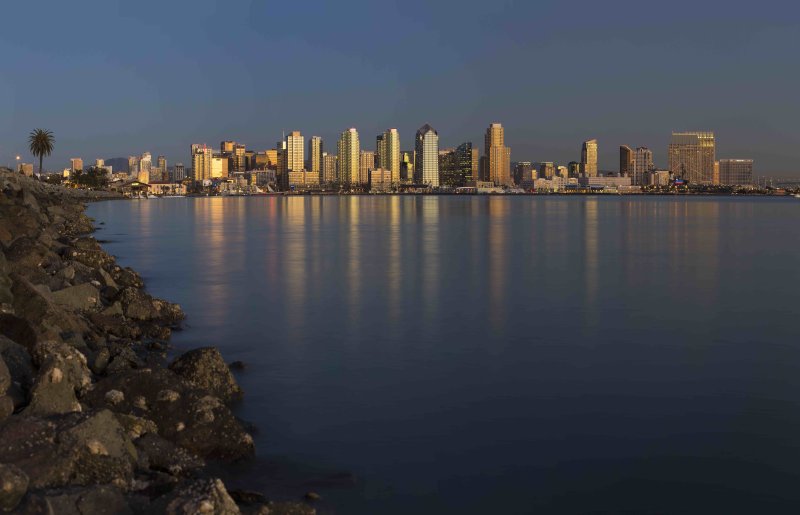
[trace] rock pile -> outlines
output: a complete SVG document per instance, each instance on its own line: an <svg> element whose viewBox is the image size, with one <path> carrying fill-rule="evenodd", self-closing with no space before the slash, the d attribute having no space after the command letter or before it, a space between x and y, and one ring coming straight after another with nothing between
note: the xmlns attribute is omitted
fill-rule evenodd
<svg viewBox="0 0 800 515"><path fill-rule="evenodd" d="M79 514L92 513L272 513L315 513L305 503L271 503L262 497L237 504L235 491L229 494L222 481L206 473L206 462L244 460L254 455L253 439L229 409L229 403L243 394L216 348L191 350L166 367L166 341L185 316L179 306L148 295L137 272L119 266L89 234L93 231L92 221L85 215L83 202L104 198L102 193L63 189L0 169L0 512Z"/></svg>

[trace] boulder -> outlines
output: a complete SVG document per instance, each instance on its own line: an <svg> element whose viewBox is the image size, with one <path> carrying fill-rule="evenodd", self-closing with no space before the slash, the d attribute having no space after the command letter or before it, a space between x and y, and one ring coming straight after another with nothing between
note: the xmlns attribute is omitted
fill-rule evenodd
<svg viewBox="0 0 800 515"><path fill-rule="evenodd" d="M189 351L176 358L169 367L173 371L190 383L209 392L227 402L242 397L242 391L217 348L207 347Z"/></svg>
<svg viewBox="0 0 800 515"><path fill-rule="evenodd" d="M222 481L218 479L199 479L186 483L175 490L166 500L166 505L164 510L167 515L184 515L197 514L220 515L237 515L241 513L238 507L228 493Z"/></svg>
<svg viewBox="0 0 800 515"><path fill-rule="evenodd" d="M0 423L9 416L13 414L15 407L15 401L11 396L7 395L0 395Z"/></svg>
<svg viewBox="0 0 800 515"><path fill-rule="evenodd" d="M85 283L69 287L52 293L51 296L54 303L64 306L79 310L91 310L100 306L100 292L95 286L89 283Z"/></svg>
<svg viewBox="0 0 800 515"><path fill-rule="evenodd" d="M5 336L0 335L0 359L5 362L9 371L11 381L20 385L23 390L27 391L32 384L34 376L34 370L31 356L27 349Z"/></svg>
<svg viewBox="0 0 800 515"><path fill-rule="evenodd" d="M81 411L81 407L77 400L78 396L87 390L91 384L91 375L84 355L70 345L56 342L42 342L35 347L33 355L34 362L39 365L39 370L31 390L30 403L24 412L29 415L41 415L60 414Z"/></svg>
<svg viewBox="0 0 800 515"><path fill-rule="evenodd" d="M176 446L153 431L144 434L134 442L147 467L152 470L166 472L174 476L188 476L205 465L204 460L182 448Z"/></svg>
<svg viewBox="0 0 800 515"><path fill-rule="evenodd" d="M133 511L122 493L119 489L108 485L98 485L87 488L70 488L47 492L45 495L40 496L40 501L45 509L44 511L59 515L99 515L132 514Z"/></svg>
<svg viewBox="0 0 800 515"><path fill-rule="evenodd" d="M150 419L157 425L159 435L166 439L200 457L231 461L252 456L254 452L253 440L228 408L217 398L209 395L207 391L193 386L168 369L154 368L145 368L134 370L124 370L100 380L82 399L87 405L97 408L109 407L116 412ZM112 390L123 392L124 398L121 402L111 405L104 395Z"/></svg>
<svg viewBox="0 0 800 515"><path fill-rule="evenodd" d="M7 464L0 464L0 511L4 512L8 512L15 509L27 491L29 480L27 475L19 468L13 465Z"/></svg>
<svg viewBox="0 0 800 515"><path fill-rule="evenodd" d="M37 334L38 339L58 339L61 333L66 332L81 334L88 332L88 327L85 322L78 314L54 303L50 295L44 294L25 278L18 274L12 274L15 315L29 321ZM24 343L12 337L18 343Z"/></svg>

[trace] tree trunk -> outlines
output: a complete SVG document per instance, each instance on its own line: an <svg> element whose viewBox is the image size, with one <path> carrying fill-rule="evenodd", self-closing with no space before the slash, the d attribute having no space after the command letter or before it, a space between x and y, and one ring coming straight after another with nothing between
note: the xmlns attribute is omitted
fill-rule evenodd
<svg viewBox="0 0 800 515"><path fill-rule="evenodd" d="M42 171L43 155L39 155L40 159L39 176L41 177L42 175Z"/></svg>

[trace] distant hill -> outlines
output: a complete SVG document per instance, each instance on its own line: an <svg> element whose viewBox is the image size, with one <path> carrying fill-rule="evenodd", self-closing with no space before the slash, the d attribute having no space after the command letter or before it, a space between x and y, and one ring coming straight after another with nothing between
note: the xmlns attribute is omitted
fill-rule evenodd
<svg viewBox="0 0 800 515"><path fill-rule="evenodd" d="M128 166L128 159L119 157L115 158L105 159L105 164L113 167L113 172L126 172L130 173Z"/></svg>

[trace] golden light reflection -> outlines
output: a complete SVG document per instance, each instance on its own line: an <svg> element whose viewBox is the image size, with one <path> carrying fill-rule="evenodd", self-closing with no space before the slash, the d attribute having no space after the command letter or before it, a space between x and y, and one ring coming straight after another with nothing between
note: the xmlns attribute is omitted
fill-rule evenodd
<svg viewBox="0 0 800 515"><path fill-rule="evenodd" d="M509 272L508 268L509 260L508 250L509 246L509 233L508 228L510 224L508 217L510 209L510 200L500 197L489 197L488 202L488 238L489 280L490 298L488 316L495 333L505 330L509 318L508 307L506 302Z"/></svg>
<svg viewBox="0 0 800 515"><path fill-rule="evenodd" d="M420 240L422 245L419 265L422 269L423 302L426 321L432 324L438 315L440 260L439 210L440 196L427 196L418 200L422 202L421 210L422 232Z"/></svg>
<svg viewBox="0 0 800 515"><path fill-rule="evenodd" d="M305 233L306 214L305 207L306 200L304 196L290 196L285 199L285 217L282 221L283 272L286 278L285 299L286 308L285 312L286 320L290 327L300 327L305 321L304 311L306 299L307 239Z"/></svg>

